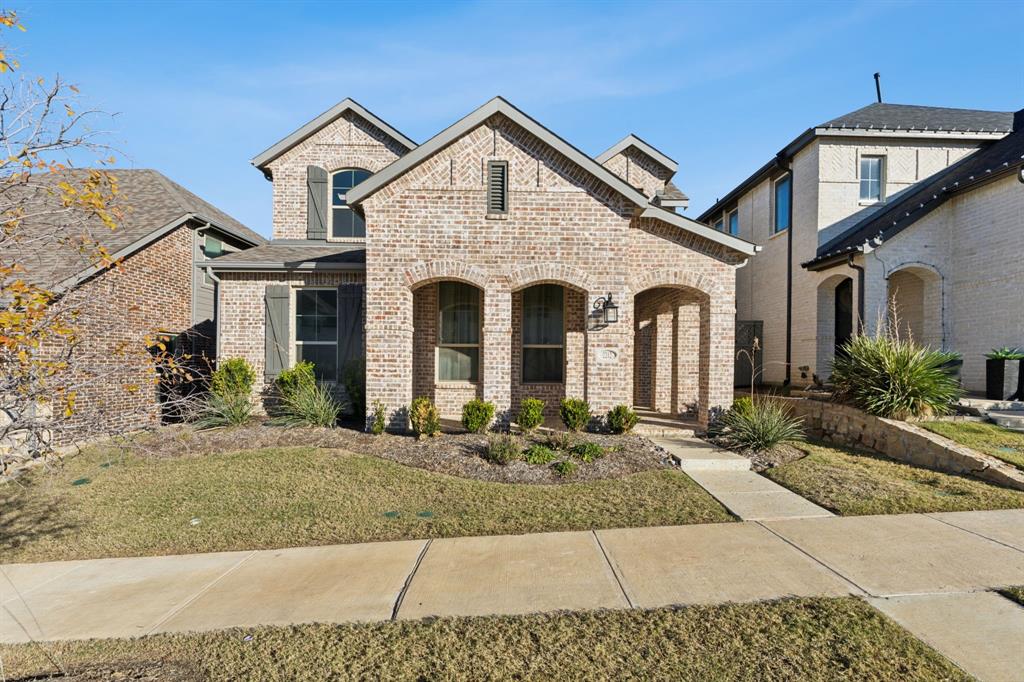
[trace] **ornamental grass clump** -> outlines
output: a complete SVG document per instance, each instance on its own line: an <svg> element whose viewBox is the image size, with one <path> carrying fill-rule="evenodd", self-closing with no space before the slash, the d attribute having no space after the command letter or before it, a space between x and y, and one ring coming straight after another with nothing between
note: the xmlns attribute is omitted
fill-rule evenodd
<svg viewBox="0 0 1024 682"><path fill-rule="evenodd" d="M335 398L330 386L313 381L312 383L302 383L284 398L280 407L280 414L273 419L274 424L291 427L296 426L335 427L338 419L345 406Z"/></svg>
<svg viewBox="0 0 1024 682"><path fill-rule="evenodd" d="M494 463L504 465L516 460L520 457L522 450L522 445L520 441L515 435L502 433L491 435L488 440L486 455L488 460Z"/></svg>
<svg viewBox="0 0 1024 682"><path fill-rule="evenodd" d="M832 379L835 389L835 397L875 416L902 420L946 414L963 393L956 377L949 369L960 357L958 353L937 350L919 345L911 339L900 338L897 325L891 325L889 330L877 336L858 335L851 338L836 355L832 371Z"/></svg>
<svg viewBox="0 0 1024 682"><path fill-rule="evenodd" d="M783 405L769 399L762 399L735 406L722 416L717 427L718 438L733 448L758 452L766 452L787 441L800 441L804 439L804 432L801 419L793 417Z"/></svg>
<svg viewBox="0 0 1024 682"><path fill-rule="evenodd" d="M249 395L235 394L221 395L215 392L210 394L201 404L198 415L195 420L195 426L200 429L244 425L251 419L253 411L253 405Z"/></svg>

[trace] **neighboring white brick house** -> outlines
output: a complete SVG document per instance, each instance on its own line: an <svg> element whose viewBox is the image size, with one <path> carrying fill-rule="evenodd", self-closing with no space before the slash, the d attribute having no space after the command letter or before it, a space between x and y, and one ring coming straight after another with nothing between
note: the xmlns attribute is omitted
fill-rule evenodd
<svg viewBox="0 0 1024 682"><path fill-rule="evenodd" d="M663 412L694 417L703 423L732 400L735 271L756 251L754 245L683 217L669 209L685 205L686 197L670 182L677 164L633 135L593 160L501 98L495 98L420 146L353 101L346 100L253 159L274 185L274 240L265 246L215 261L213 268L221 280L220 357L245 356L263 373L265 390L279 371L303 358L313 359L323 380L336 381L352 364L365 359L366 401L385 404L392 428L405 428L409 401L422 394L435 400L444 417L458 417L465 401L477 396L494 402L502 420L514 415L523 397L540 396L553 414L561 397L585 397L599 416L616 404L639 404Z"/></svg>
<svg viewBox="0 0 1024 682"><path fill-rule="evenodd" d="M871 332L887 315L887 301L895 297L904 328L925 344L960 351L964 357L963 382L969 391L983 389L983 353L996 345L1024 345L1021 299L1004 293L1022 277L1021 204L1024 187L1012 176L1021 156L988 168L986 160L1006 150L1015 115L1008 113L875 104L806 131L765 166L698 218L728 230L730 213L738 212L739 236L763 245L763 251L737 274L737 320L763 322L764 382L804 385L827 379L837 342L863 324ZM791 177L791 227L776 231L776 181ZM990 319L985 325L975 324L979 316Z"/></svg>

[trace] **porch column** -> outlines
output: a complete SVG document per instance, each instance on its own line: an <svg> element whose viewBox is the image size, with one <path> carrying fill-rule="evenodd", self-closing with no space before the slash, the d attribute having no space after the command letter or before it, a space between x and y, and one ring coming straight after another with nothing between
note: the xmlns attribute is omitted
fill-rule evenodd
<svg viewBox="0 0 1024 682"><path fill-rule="evenodd" d="M696 301L681 303L676 309L675 314L676 348L675 355L677 363L676 370L675 399L674 413L679 414L692 413L699 402L699 387L701 340L701 325L700 304Z"/></svg>
<svg viewBox="0 0 1024 682"><path fill-rule="evenodd" d="M397 431L404 431L409 428L408 407L412 397L413 357L413 293L405 286L397 282L378 280L368 276L366 292L366 381L367 429L372 419L373 405L377 400L384 404L387 416L387 429Z"/></svg>
<svg viewBox="0 0 1024 682"><path fill-rule="evenodd" d="M483 385L482 389L483 399L494 403L496 422L503 425L508 423L512 417L511 392L511 328L512 300L511 293L507 286L488 287L484 292L484 302L482 376Z"/></svg>
<svg viewBox="0 0 1024 682"><path fill-rule="evenodd" d="M633 396L633 373L631 364L633 355L633 323L634 297L615 287L603 287L587 293L588 312L596 299L611 291L618 306L618 322L597 329L588 318L588 330L586 334L586 397L595 416L602 417L617 404L631 405Z"/></svg>
<svg viewBox="0 0 1024 682"><path fill-rule="evenodd" d="M698 421L706 427L712 417L731 406L734 390L733 386L735 331L735 309L733 305L713 298L709 301L701 304L701 340Z"/></svg>

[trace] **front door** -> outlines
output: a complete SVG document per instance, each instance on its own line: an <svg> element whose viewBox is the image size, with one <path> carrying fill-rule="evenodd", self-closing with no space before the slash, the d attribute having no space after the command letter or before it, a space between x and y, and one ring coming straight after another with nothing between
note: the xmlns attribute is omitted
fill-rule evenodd
<svg viewBox="0 0 1024 682"><path fill-rule="evenodd" d="M853 300L852 279L846 278L835 288L834 323L835 354L840 355L842 349L852 336L853 330Z"/></svg>

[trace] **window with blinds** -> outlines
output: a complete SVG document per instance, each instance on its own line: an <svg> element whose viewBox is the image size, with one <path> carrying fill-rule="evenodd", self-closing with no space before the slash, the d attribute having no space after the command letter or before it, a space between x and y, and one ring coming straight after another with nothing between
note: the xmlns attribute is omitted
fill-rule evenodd
<svg viewBox="0 0 1024 682"><path fill-rule="evenodd" d="M489 161L487 165L487 214L506 214L508 210L508 165L506 161Z"/></svg>

